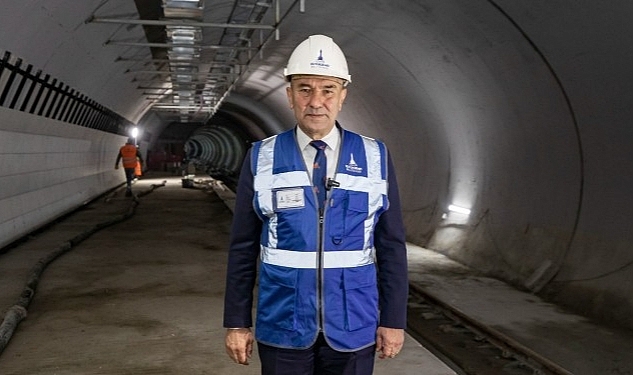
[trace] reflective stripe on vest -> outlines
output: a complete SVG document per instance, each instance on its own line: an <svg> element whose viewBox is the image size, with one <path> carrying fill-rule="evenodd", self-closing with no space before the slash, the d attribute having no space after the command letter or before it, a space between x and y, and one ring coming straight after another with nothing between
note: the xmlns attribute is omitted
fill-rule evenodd
<svg viewBox="0 0 633 375"><path fill-rule="evenodd" d="M261 246L261 261L265 263L285 267L307 269L316 269L318 266L318 252L306 252L277 249ZM373 248L364 250L330 251L323 252L323 259L321 265L324 268L350 268L362 266L374 263L374 250Z"/></svg>

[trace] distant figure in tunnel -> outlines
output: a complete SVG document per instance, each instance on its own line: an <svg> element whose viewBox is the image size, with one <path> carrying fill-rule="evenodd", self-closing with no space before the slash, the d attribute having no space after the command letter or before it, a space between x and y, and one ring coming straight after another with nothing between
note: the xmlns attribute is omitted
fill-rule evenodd
<svg viewBox="0 0 633 375"><path fill-rule="evenodd" d="M140 168L143 162L143 159L139 150L135 143L135 139L131 137L127 140L126 144L121 147L117 156L115 164L115 169L119 169L119 165L121 161L125 172L126 180L126 196L132 196L132 182L136 175L137 165Z"/></svg>
<svg viewBox="0 0 633 375"><path fill-rule="evenodd" d="M344 54L331 38L314 34L297 46L290 57L284 73L288 81L287 96L297 121L293 129L255 143L246 156L238 183L227 270L224 318L226 352L238 364L248 364L256 340L263 375L314 375L319 374L372 375L376 351L380 358L394 358L403 347L408 287L405 237L395 172L385 145L381 142L343 129L336 119L343 105L351 79ZM254 288L259 274L255 335L251 331Z"/></svg>

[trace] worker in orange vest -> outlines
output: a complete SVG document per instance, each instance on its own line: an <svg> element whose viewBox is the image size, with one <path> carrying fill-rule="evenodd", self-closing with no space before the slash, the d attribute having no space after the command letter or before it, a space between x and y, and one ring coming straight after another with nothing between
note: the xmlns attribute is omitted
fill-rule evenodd
<svg viewBox="0 0 633 375"><path fill-rule="evenodd" d="M143 160L141 154L139 150L135 144L134 138L128 138L126 144L120 148L115 164L115 169L119 169L119 164L122 160L123 167L125 172L127 188L126 186L126 196L132 196L132 191L131 187L132 185L132 181L135 176L135 170L138 163L142 164Z"/></svg>

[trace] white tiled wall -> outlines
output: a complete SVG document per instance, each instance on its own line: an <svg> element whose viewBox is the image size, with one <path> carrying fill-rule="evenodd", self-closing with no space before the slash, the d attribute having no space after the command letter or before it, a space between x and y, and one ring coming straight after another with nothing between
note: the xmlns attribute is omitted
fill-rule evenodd
<svg viewBox="0 0 633 375"><path fill-rule="evenodd" d="M22 112L0 107L0 248L45 224L53 219L70 211L124 181L123 172L113 169L118 150L125 141L126 137L48 119Z"/></svg>

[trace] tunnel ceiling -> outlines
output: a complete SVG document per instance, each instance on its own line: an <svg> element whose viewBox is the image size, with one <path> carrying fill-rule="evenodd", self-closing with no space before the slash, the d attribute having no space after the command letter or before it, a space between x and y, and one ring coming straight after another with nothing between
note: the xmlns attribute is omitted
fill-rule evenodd
<svg viewBox="0 0 633 375"><path fill-rule="evenodd" d="M283 17L297 2L288 2L282 6L283 2L270 0L205 1L199 0L136 0L138 16L122 16L101 11L96 12L88 19L87 23L126 25L108 38L104 45L118 46L122 54L116 59L129 63L126 71L149 104L148 109L155 112L165 121L194 122L206 122L217 110L237 82L250 67L252 61L262 50L266 42L276 35L275 28L281 24ZM136 25L142 25L146 38L139 40L131 40L127 31Z"/></svg>
<svg viewBox="0 0 633 375"><path fill-rule="evenodd" d="M611 6L575 7L566 2L530 1L364 1L360 2L298 1L248 1L121 0L73 2L57 0L44 2L9 2L4 4L0 18L3 34L20 36L15 38L4 38L2 47L78 90L135 123L148 111L155 112L163 122L180 121L199 121L209 116L230 93L237 92L261 102L279 114L282 123L292 122L291 114L282 109L287 108L281 72L291 49L309 34L320 33L331 35L347 52L352 73L362 89L370 88L378 103L398 108L402 100L392 100L394 91L402 92L402 96L416 95L417 106L405 108L427 118L436 116L435 112L446 112L432 101L439 93L432 83L452 80L446 68L456 64L450 58L464 50L472 57L481 56L485 44L517 42L497 35L470 45L467 39L453 39L450 46L441 40L465 32L486 32L486 21L466 15L465 23L458 24L444 17L454 7L489 9L527 34L524 43L532 43L571 85L582 68L576 62L589 56L587 50L594 48L598 59L618 48L625 34L616 30L626 21L619 14L629 14L631 4L621 0ZM350 112L375 111L376 107L359 102L352 96L349 101ZM371 87L371 78L382 79L381 87ZM387 55L388 61L375 58L381 54ZM627 61L616 57L612 63ZM463 63L458 69L470 69ZM443 61L432 61L437 56Z"/></svg>

